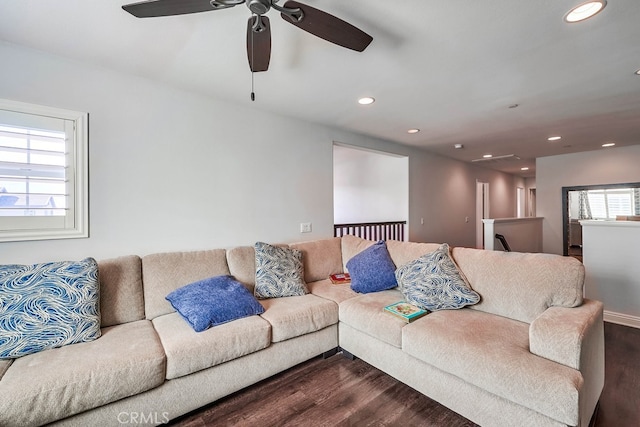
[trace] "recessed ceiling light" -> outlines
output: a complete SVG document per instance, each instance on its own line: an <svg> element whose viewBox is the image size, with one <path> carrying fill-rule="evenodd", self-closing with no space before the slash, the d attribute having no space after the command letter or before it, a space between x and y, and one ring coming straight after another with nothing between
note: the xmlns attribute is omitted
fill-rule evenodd
<svg viewBox="0 0 640 427"><path fill-rule="evenodd" d="M412 129L407 130L407 133L411 134L415 134L420 132L420 129L414 128Z"/></svg>
<svg viewBox="0 0 640 427"><path fill-rule="evenodd" d="M640 75L640 69L638 69L635 73L636 75Z"/></svg>
<svg viewBox="0 0 640 427"><path fill-rule="evenodd" d="M529 167L522 167L521 169L522 171L526 171L529 170Z"/></svg>
<svg viewBox="0 0 640 427"><path fill-rule="evenodd" d="M454 147L456 149L460 149L464 148L463 144L455 144Z"/></svg>
<svg viewBox="0 0 640 427"><path fill-rule="evenodd" d="M606 0L595 0L586 2L572 8L564 17L565 22L569 23L573 23L582 21L587 19L595 15L601 11L606 5Z"/></svg>
<svg viewBox="0 0 640 427"><path fill-rule="evenodd" d="M615 143L611 142L610 143L606 143L601 146L603 147L611 147L616 145Z"/></svg>
<svg viewBox="0 0 640 427"><path fill-rule="evenodd" d="M487 154L483 155L483 158L489 158L494 157L490 154Z"/></svg>
<svg viewBox="0 0 640 427"><path fill-rule="evenodd" d="M548 141L556 141L561 139L561 136L552 136L548 138Z"/></svg>
<svg viewBox="0 0 640 427"><path fill-rule="evenodd" d="M358 103L362 105L369 105L375 102L375 99L372 97L365 97L358 99Z"/></svg>

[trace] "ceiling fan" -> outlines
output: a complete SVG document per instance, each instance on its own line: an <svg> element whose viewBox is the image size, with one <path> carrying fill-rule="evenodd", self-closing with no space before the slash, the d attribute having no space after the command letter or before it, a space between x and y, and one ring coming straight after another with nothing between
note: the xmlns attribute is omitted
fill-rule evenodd
<svg viewBox="0 0 640 427"><path fill-rule="evenodd" d="M371 36L354 26L330 14L304 4L291 0L285 2L283 6L277 4L278 0L152 0L129 4L122 6L124 10L139 18L168 16L203 12L230 8L245 3L253 15L248 19L247 30L247 55L251 72L257 72L266 71L269 66L271 51L271 34L269 18L265 14L272 8L279 12L284 20L303 30L332 43L357 51L362 52L374 40Z"/></svg>

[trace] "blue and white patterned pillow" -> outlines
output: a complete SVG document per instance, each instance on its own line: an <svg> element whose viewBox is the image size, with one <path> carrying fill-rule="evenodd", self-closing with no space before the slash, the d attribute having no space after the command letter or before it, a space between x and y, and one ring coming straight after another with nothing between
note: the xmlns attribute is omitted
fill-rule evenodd
<svg viewBox="0 0 640 427"><path fill-rule="evenodd" d="M403 295L407 301L425 310L432 311L447 309L457 309L480 302L480 297L467 283L449 254L449 246L445 243L436 250L404 265L397 269L395 275Z"/></svg>
<svg viewBox="0 0 640 427"><path fill-rule="evenodd" d="M211 327L249 316L264 313L264 308L245 286L229 275L208 278L179 288L169 294L166 298L176 310L191 326L198 333Z"/></svg>
<svg viewBox="0 0 640 427"><path fill-rule="evenodd" d="M256 276L254 294L259 299L306 295L308 292L304 278L304 272L302 259L303 255L301 250L285 247L280 247L261 242L256 242L255 247Z"/></svg>
<svg viewBox="0 0 640 427"><path fill-rule="evenodd" d="M354 256L347 262L346 266L351 278L351 289L359 293L368 293L381 291L394 288L398 285L396 280L395 273L396 267L388 251L385 241L380 240Z"/></svg>
<svg viewBox="0 0 640 427"><path fill-rule="evenodd" d="M92 257L78 262L55 262L32 265L0 265L0 359L15 358L45 350L75 343L91 341L100 337L99 283L98 276L98 265Z"/></svg>

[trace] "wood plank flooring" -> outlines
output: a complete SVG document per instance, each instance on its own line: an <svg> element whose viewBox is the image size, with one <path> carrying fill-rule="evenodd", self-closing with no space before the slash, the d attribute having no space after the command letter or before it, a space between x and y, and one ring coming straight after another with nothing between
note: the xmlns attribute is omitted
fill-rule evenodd
<svg viewBox="0 0 640 427"><path fill-rule="evenodd" d="M326 359L316 358L223 399L213 404L175 420L171 425L181 427L238 426L254 427L285 426L426 426L469 427L475 424L364 362L358 359L351 361L339 355ZM606 379L599 410L594 419L594 425L598 427L640 427L640 330L605 322Z"/></svg>

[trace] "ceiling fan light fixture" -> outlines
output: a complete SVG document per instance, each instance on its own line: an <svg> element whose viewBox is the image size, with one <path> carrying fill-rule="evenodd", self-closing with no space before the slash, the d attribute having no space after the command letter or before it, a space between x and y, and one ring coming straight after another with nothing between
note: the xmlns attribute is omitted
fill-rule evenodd
<svg viewBox="0 0 640 427"><path fill-rule="evenodd" d="M593 0L581 4L574 7L564 16L564 22L571 23L580 22L592 17L598 13L603 10L607 3L606 0Z"/></svg>
<svg viewBox="0 0 640 427"><path fill-rule="evenodd" d="M357 100L360 105L369 105L374 103L375 101L376 100L372 97L363 97Z"/></svg>

